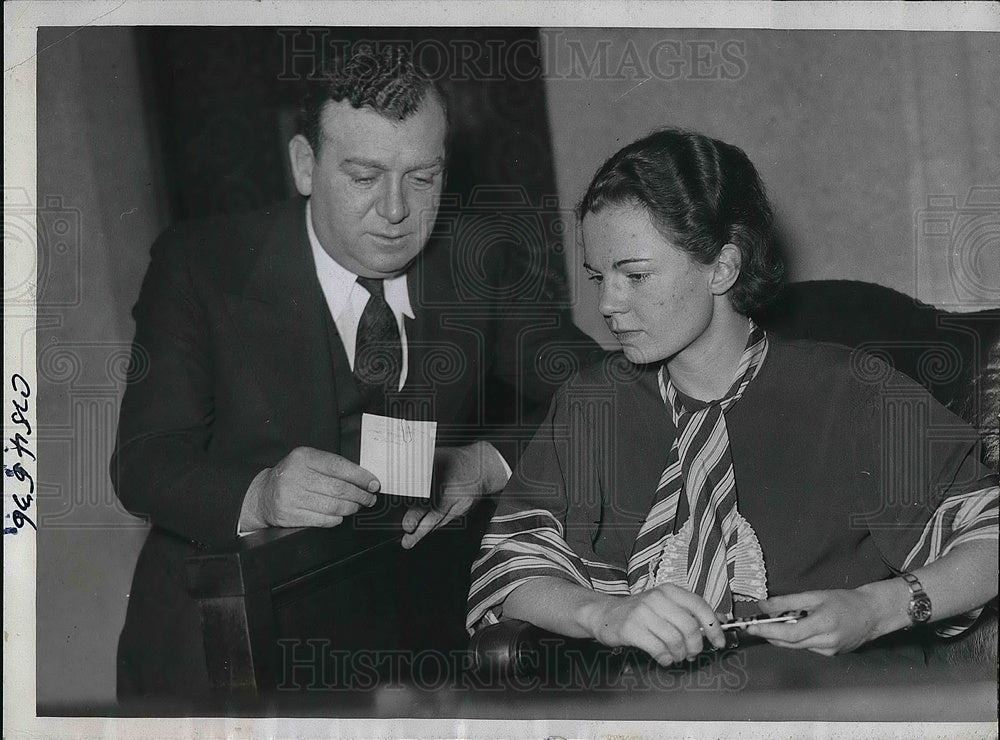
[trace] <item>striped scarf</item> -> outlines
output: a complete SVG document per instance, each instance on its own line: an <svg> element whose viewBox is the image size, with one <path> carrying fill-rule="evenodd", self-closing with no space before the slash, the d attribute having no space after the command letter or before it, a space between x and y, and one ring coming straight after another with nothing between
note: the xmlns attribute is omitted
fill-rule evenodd
<svg viewBox="0 0 1000 740"><path fill-rule="evenodd" d="M723 398L692 411L685 409L680 395L662 367L659 374L660 394L669 405L677 432L650 511L638 534L627 572L630 592L635 593L650 587L666 540L679 530L678 507L682 493L686 494L693 530L688 552L686 589L701 596L719 613L732 614L733 596L730 586L734 571L737 536L737 496L725 412L738 401L761 367L768 348L765 332L751 322L747 344L737 368L734 381Z"/></svg>

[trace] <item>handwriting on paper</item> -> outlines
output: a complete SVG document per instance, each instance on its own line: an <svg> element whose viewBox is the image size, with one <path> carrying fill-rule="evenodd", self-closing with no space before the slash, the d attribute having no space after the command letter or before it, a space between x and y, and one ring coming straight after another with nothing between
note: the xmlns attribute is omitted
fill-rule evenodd
<svg viewBox="0 0 1000 740"><path fill-rule="evenodd" d="M431 483L437 422L413 421L363 413L362 421L360 465L375 475L381 483L381 492L399 496L428 499L431 495Z"/></svg>
<svg viewBox="0 0 1000 740"><path fill-rule="evenodd" d="M5 519L10 520L14 526L4 526L4 535L17 534L27 525L37 531L36 525L29 514L35 490L34 478L24 465L31 467L36 460L35 454L31 451L30 442L32 427L27 417L31 392L28 382L19 374L14 374L11 378L11 386L16 396L11 400L14 410L10 416L16 430L13 436L9 437L4 448L5 456L11 453L16 454L18 459L10 466L4 461L3 466L5 477L14 478L27 489L12 494L12 499L15 507L11 514L5 514Z"/></svg>

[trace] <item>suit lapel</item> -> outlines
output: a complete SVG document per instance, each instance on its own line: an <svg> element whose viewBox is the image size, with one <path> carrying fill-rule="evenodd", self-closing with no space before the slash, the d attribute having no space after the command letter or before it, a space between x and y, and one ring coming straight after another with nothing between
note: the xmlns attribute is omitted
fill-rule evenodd
<svg viewBox="0 0 1000 740"><path fill-rule="evenodd" d="M262 235L256 260L248 275L242 294L227 296L250 362L262 391L270 407L269 423L279 425L284 432L283 437L295 445L310 445L336 452L339 447L338 416L331 351L344 352L332 320L327 320L328 309L319 284L305 226L304 205L279 209L270 230Z"/></svg>

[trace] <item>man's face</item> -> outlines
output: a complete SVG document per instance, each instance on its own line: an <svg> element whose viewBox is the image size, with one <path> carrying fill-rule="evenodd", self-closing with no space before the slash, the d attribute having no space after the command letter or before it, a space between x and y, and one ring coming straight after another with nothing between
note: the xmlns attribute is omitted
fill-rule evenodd
<svg viewBox="0 0 1000 740"><path fill-rule="evenodd" d="M303 137L297 135L290 145L293 170L299 192L310 197L313 226L323 248L343 267L361 276L380 279L401 273L423 249L433 227L444 176L446 120L442 107L431 97L426 99L418 112L402 121L389 120L369 108L355 109L347 101L326 103L321 119L321 145L316 155Z"/></svg>

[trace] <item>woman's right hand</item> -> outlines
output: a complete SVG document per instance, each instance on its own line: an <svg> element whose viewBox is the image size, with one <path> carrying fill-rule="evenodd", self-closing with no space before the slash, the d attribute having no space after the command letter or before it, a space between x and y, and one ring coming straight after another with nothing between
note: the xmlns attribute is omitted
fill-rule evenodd
<svg viewBox="0 0 1000 740"><path fill-rule="evenodd" d="M588 618L589 630L598 641L612 647L636 647L645 651L661 665L666 666L687 659L692 659L704 650L703 638L707 638L715 648L724 648L726 640L720 626L720 619L702 597L672 584L663 584L645 592L625 597L610 597L597 603Z"/></svg>

